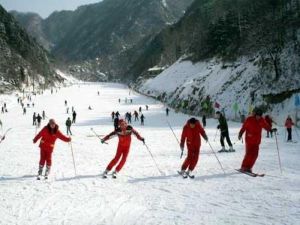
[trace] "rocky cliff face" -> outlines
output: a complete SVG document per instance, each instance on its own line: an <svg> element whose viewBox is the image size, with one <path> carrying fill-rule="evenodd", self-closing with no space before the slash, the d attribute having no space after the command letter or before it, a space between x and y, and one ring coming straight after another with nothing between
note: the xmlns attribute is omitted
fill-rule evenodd
<svg viewBox="0 0 300 225"><path fill-rule="evenodd" d="M25 31L19 24L12 15L6 12L5 9L0 6L0 77L1 81L0 90L2 92L18 88L21 89L27 86L37 86L41 85L46 86L56 81L57 80L56 75L50 64L47 52L32 38Z"/></svg>

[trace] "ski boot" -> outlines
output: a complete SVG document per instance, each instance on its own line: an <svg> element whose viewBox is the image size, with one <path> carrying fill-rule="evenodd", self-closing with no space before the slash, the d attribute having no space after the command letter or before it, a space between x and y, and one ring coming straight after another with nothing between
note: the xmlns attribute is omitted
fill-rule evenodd
<svg viewBox="0 0 300 225"><path fill-rule="evenodd" d="M235 151L232 146L230 146L229 151L230 152L235 152Z"/></svg>
<svg viewBox="0 0 300 225"><path fill-rule="evenodd" d="M227 151L223 145L222 148L222 149L217 152L219 153L228 152L228 149Z"/></svg>
<svg viewBox="0 0 300 225"><path fill-rule="evenodd" d="M112 174L112 178L115 179L117 178L117 172L115 170Z"/></svg>
<svg viewBox="0 0 300 225"><path fill-rule="evenodd" d="M182 171L178 171L178 174L182 176L183 178L187 178L187 174L185 170L180 170Z"/></svg>
<svg viewBox="0 0 300 225"><path fill-rule="evenodd" d="M38 176L37 175L37 180L40 180L42 175L44 165L43 167L43 165L39 165Z"/></svg>
<svg viewBox="0 0 300 225"><path fill-rule="evenodd" d="M194 179L195 177L192 173L192 171L190 170L188 170L187 173L186 173L189 178Z"/></svg>
<svg viewBox="0 0 300 225"><path fill-rule="evenodd" d="M103 179L107 178L107 177L109 170L105 170L102 175L102 178L105 178Z"/></svg>
<svg viewBox="0 0 300 225"><path fill-rule="evenodd" d="M48 179L49 174L50 172L51 166L46 166L46 169L44 178L47 179Z"/></svg>

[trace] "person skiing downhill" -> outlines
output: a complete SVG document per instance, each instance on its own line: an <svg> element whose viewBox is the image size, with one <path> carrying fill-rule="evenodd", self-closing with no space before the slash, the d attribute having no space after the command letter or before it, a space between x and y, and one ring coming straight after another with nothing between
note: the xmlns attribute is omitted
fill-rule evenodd
<svg viewBox="0 0 300 225"><path fill-rule="evenodd" d="M220 141L222 148L219 152L234 152L235 150L233 149L231 141L229 135L227 120L226 119L220 111L217 111L216 114L216 118L217 118L219 122L219 126L218 124L217 129L220 129ZM226 138L227 143L229 146L229 150L226 150L225 148L224 139Z"/></svg>
<svg viewBox="0 0 300 225"><path fill-rule="evenodd" d="M46 164L45 178L47 179L50 172L51 167L52 163L52 154L54 147L55 142L57 138L65 142L70 142L72 137L68 137L62 134L59 130L59 128L54 119L50 119L48 124L37 134L33 140L33 143L36 143L40 138L41 140L39 145L40 149L40 157L38 174L38 178L39 180L43 172L44 165Z"/></svg>
<svg viewBox="0 0 300 225"><path fill-rule="evenodd" d="M262 128L266 129L268 131L276 132L277 130L276 128L272 129L262 116L263 113L261 109L257 108L256 107L253 111L252 115L251 115L247 118L243 124L243 125L239 132L238 138L239 140L241 139L244 132L246 132L245 137L245 150L246 150L245 154L240 170L242 172L248 172L252 173L252 169L257 159L259 151L259 146L261 142L261 138Z"/></svg>
<svg viewBox="0 0 300 225"><path fill-rule="evenodd" d="M287 130L288 135L287 140L287 142L292 142L292 127L294 124L293 120L291 118L289 114L285 122L285 126Z"/></svg>
<svg viewBox="0 0 300 225"><path fill-rule="evenodd" d="M142 137L140 135L133 127L127 124L125 120L121 119L119 121L119 128L109 134L102 139L101 138L101 143L103 143L111 138L116 135L118 136L119 140L117 151L115 156L110 162L103 173L103 178L106 178L109 171L111 171L114 166L118 163L118 164L113 173L112 172L112 177L115 178L117 177L117 173L121 170L125 163L130 149L131 139L131 135L134 134L137 138L138 139L144 143L145 143L145 139Z"/></svg>
<svg viewBox="0 0 300 225"><path fill-rule="evenodd" d="M200 149L201 143L201 139L200 135L208 142L208 138L203 128L198 120L192 117L187 122L183 128L180 145L181 150L183 151L185 142L186 142L188 153L187 151L187 156L183 163L181 167L181 171L179 171L179 174L183 176L185 178L188 176L194 179L194 175L192 175L192 172L196 166L199 158Z"/></svg>

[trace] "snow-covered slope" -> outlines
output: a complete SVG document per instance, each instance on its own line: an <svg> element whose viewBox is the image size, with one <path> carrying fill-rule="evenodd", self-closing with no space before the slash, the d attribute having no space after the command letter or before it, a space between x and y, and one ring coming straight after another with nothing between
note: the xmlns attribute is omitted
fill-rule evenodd
<svg viewBox="0 0 300 225"><path fill-rule="evenodd" d="M67 84L71 85L69 84L72 84L78 83L82 82L69 74L67 74L63 72L62 71L57 69L56 72L58 75L64 79L64 83Z"/></svg>
<svg viewBox="0 0 300 225"><path fill-rule="evenodd" d="M41 224L88 225L159 224L224 225L246 225L261 224L284 225L299 224L300 220L299 206L300 202L300 166L299 143L285 143L285 129L280 126L278 139L283 172L281 176L279 168L275 140L263 138L259 157L253 171L266 172L265 178L253 178L236 172L233 168L239 168L244 154L244 144L237 141L237 134L242 124L229 122L231 139L237 152L228 154L217 154L227 174L222 172L215 157L207 144L203 140L199 162L195 170L196 179L192 180L179 177L176 171L181 167L180 151L177 142L167 124L168 119L178 139L182 128L189 116L171 111L169 117L165 117L165 108L161 103L129 91L126 87L118 84L82 84L60 89L51 95L49 90L33 98L36 108L27 108L27 115L22 115L22 109L18 104L15 96L0 96L0 103L7 102L8 113L0 115L3 125L3 133L7 128L12 127L6 138L0 145L0 211L0 225L15 224L30 225ZM146 148L142 143L133 137L131 150L126 164L116 180L110 178L103 180L100 175L115 154L117 143L117 138L110 140L108 145L101 145L99 139L92 136L91 127L100 135L108 134L113 128L110 116L111 111L119 110L122 116L127 111L137 110L139 106L143 106L143 112L146 118L144 127L137 122L133 122L133 126L145 139L157 164L164 174L160 174ZM60 126L61 131L65 133L64 121L71 115L66 113L65 99L70 107L74 106L77 113L77 123L71 127L73 133L72 142L77 172L75 176L73 167L71 149L69 145L58 140L54 150L51 176L49 181L37 181L35 177L38 168L39 148L31 142L37 130L32 124L32 114L44 110L49 118L55 118ZM209 118L206 129L211 144L215 151L221 148L217 138L215 138L217 122ZM134 99L132 104L123 102L126 97ZM300 141L300 137L294 134L294 139ZM145 104L149 105L149 110L145 111ZM87 110L90 104L94 110ZM118 103L120 97L122 102Z"/></svg>
<svg viewBox="0 0 300 225"><path fill-rule="evenodd" d="M270 108L268 110L281 124L288 114L295 116L294 98L300 91L300 74L291 74L287 77L283 76L277 81L272 82L271 78L266 75L262 77L258 64L259 57L249 58L245 57L239 59L232 63L226 63L213 59L209 61L202 61L194 64L190 61L186 60L179 60L156 77L146 80L139 88L140 92L156 97L163 100L172 106L180 109L182 101L187 101L188 105L186 107L188 111L198 115L201 110L200 103L209 95L213 103L217 102L221 105L220 110L223 109L227 117L232 119L236 116L233 108L234 104L238 104L238 111L245 114L249 113L249 108L256 106L265 105ZM265 95L283 93L287 91L295 91L295 93L279 104L268 104L265 99ZM287 70L286 73L291 72Z"/></svg>

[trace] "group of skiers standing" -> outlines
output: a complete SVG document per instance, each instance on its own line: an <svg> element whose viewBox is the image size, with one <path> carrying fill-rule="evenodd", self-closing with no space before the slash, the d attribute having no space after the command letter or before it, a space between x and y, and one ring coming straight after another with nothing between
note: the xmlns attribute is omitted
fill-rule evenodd
<svg viewBox="0 0 300 225"><path fill-rule="evenodd" d="M142 126L143 125L144 125L145 116L143 114L140 107L139 109L140 113L138 113L135 109L133 113L134 119L134 121L140 121ZM112 111L111 116L113 123L114 121L114 126L115 130L117 129L119 125L119 121L120 115L119 111L113 112L115 111ZM132 113L130 112L126 112L125 115L125 121L129 124L133 123L132 122Z"/></svg>

